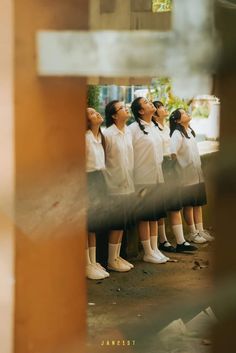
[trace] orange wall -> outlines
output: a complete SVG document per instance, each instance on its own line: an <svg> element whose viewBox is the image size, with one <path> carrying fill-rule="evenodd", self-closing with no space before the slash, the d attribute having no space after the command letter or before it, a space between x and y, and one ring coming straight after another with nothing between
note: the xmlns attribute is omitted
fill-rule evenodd
<svg viewBox="0 0 236 353"><path fill-rule="evenodd" d="M85 262L85 213L84 208L85 186L85 151L84 146L86 91L86 80L79 78L39 78L36 72L36 50L35 39L36 31L40 29L70 30L87 29L87 2L82 0L65 1L15 0L15 7L15 126L15 180L16 190L15 194L16 254L15 266L16 282L15 313L15 353L38 352L53 353L61 352L65 353L82 352L84 347L86 309Z"/></svg>
<svg viewBox="0 0 236 353"><path fill-rule="evenodd" d="M12 353L13 349L14 305L14 249L15 251L14 241L15 237L14 230L13 210L14 204L14 166L15 162L14 153L14 118L13 95L13 19L12 2L7 0L0 1L0 94L0 186L0 314L0 353Z"/></svg>

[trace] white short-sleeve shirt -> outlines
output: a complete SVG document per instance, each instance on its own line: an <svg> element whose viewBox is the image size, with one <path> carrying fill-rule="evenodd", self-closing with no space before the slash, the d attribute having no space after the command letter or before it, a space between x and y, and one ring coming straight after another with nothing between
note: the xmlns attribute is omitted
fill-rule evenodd
<svg viewBox="0 0 236 353"><path fill-rule="evenodd" d="M164 181L162 170L163 152L163 142L157 126L152 122L148 123L140 119L140 123L145 127L145 131L149 134L145 134L140 128L138 123L136 122L133 123L128 127L132 135L133 144L134 152L134 182L136 185L145 184L150 184L163 183Z"/></svg>
<svg viewBox="0 0 236 353"><path fill-rule="evenodd" d="M103 170L105 169L105 155L104 150L102 144L101 136L100 133L97 140L91 130L86 131L86 170L87 172L91 172Z"/></svg>
<svg viewBox="0 0 236 353"><path fill-rule="evenodd" d="M171 137L171 141L170 148L171 154L175 154L177 158L178 165L182 170L183 180L183 184L188 185L192 185L200 183L204 181L203 175L201 167L201 161L196 140L192 134L190 129L187 129L187 133L190 138L186 138L178 129L174 131Z"/></svg>
<svg viewBox="0 0 236 353"><path fill-rule="evenodd" d="M125 126L124 132L118 129L115 124L113 124L103 132L105 138L106 144L106 166L105 177L107 184L108 189L110 193L116 195L129 194L134 192L133 174L134 162L133 150L132 141L132 137L127 127Z"/></svg>

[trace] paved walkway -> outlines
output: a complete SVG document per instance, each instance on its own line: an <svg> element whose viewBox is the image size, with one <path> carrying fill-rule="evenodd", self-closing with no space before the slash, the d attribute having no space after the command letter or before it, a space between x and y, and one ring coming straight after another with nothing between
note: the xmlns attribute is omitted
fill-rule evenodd
<svg viewBox="0 0 236 353"><path fill-rule="evenodd" d="M203 303L205 295L212 290L211 274L212 270L212 256L213 244L202 244L194 255L176 254L172 257L179 262L169 262L165 264L150 264L142 262L140 256L132 261L136 265L134 269L126 273L119 273L111 272L110 278L100 281L88 281L88 312L89 346L91 352L113 352L178 353L206 353L209 349L209 334L187 337L177 334L178 338L173 348L173 341L167 350L166 346L161 347L158 337L158 332L175 320L181 318L183 325L209 306L207 302Z"/></svg>

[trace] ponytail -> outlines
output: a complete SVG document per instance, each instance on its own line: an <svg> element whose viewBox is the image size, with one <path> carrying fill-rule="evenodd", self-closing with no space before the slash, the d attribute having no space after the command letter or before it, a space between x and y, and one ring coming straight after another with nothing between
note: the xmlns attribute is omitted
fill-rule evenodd
<svg viewBox="0 0 236 353"><path fill-rule="evenodd" d="M153 116L152 121L156 127L159 127L157 128L161 131L163 131L163 130L156 121L154 117Z"/></svg>
<svg viewBox="0 0 236 353"><path fill-rule="evenodd" d="M140 120L141 118L141 116L139 112L141 108L140 101L143 97L138 97L132 102L131 106L131 110L134 116L135 121L137 122L141 131L146 135L148 135L148 132L145 131L145 127L142 125Z"/></svg>
<svg viewBox="0 0 236 353"><path fill-rule="evenodd" d="M157 109L160 107L165 105L160 101L156 100L157 101L153 101L153 104L156 108ZM152 118L152 120L156 127L158 127L160 131L164 131L163 130L156 121L155 118ZM154 114L158 117L159 116L157 110L156 111Z"/></svg>

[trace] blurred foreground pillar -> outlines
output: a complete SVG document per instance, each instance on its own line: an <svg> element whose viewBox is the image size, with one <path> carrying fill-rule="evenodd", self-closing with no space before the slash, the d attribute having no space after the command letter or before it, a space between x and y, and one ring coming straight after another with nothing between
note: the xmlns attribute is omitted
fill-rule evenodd
<svg viewBox="0 0 236 353"><path fill-rule="evenodd" d="M219 69L217 74L214 94L218 96L221 102L220 143L220 147L219 162L216 167L217 169L216 198L215 215L217 236L215 260L215 270L216 280L220 281L228 278L232 278L231 284L235 287L236 267L236 258L235 251L236 247L235 226L236 204L235 206L236 194L236 160L235 156L236 148L236 134L235 95L236 73L235 63L236 51L236 34L235 30L236 14L236 6L235 1L222 1L220 0L216 2L216 25L222 40L222 55ZM236 346L235 341L236 313L234 309L225 311L224 305L217 310L220 317L220 323L217 327L215 332L214 347L214 352L219 353L226 352L236 352ZM234 303L226 302L225 306L229 308Z"/></svg>
<svg viewBox="0 0 236 353"><path fill-rule="evenodd" d="M86 81L82 78L38 78L36 70L35 34L39 29L70 30L87 29L87 2L82 0L59 1L21 0L2 0L0 6L0 138L0 304L0 353L76 353L84 351L85 334L86 302L84 254L85 242L85 219L84 204L85 184L84 135L85 131Z"/></svg>

